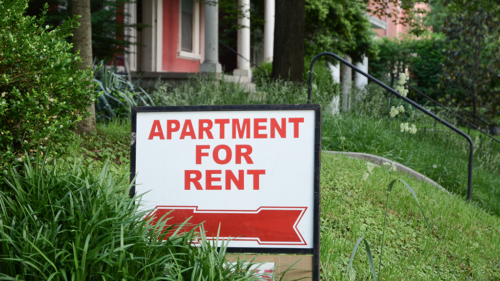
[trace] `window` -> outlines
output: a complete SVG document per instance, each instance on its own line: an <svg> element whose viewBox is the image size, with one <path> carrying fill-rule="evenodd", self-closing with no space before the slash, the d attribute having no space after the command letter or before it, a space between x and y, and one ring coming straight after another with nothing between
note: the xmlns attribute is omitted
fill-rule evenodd
<svg viewBox="0 0 500 281"><path fill-rule="evenodd" d="M180 15L179 42L179 46L178 57L183 59L198 60L201 58L199 51L199 6L199 2L196 0L180 0Z"/></svg>
<svg viewBox="0 0 500 281"><path fill-rule="evenodd" d="M193 50L193 22L193 0L181 0L181 51L192 52Z"/></svg>

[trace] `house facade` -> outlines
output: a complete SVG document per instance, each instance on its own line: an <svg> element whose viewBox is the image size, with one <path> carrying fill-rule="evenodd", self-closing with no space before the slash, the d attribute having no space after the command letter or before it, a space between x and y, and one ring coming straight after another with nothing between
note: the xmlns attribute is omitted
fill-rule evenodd
<svg viewBox="0 0 500 281"><path fill-rule="evenodd" d="M125 13L130 15L124 19L131 24L142 24L147 26L141 29L130 28L125 31L128 36L139 45L131 45L125 58L127 69L133 73L142 73L142 78L152 78L161 77L167 79L183 79L194 73L213 72L222 73L222 66L219 60L219 9L217 0L208 1L192 0L139 0L125 5ZM236 67L231 75L238 80L250 82L252 76L250 60L252 56L256 63L265 60L272 61L273 55L275 0L265 0L265 13L264 38L262 48L262 56L251 55L250 24L249 16L250 10L250 0L238 0L238 4L245 17L238 19L238 26L244 26L237 31L237 51L240 55L233 54L237 59ZM378 18L366 14L378 36L398 37L406 33L406 28L398 22L394 23L390 17ZM368 58L357 65L364 70L368 70ZM366 84L365 78L360 76L358 80L360 85Z"/></svg>
<svg viewBox="0 0 500 281"><path fill-rule="evenodd" d="M144 77L160 76L167 79L186 78L189 74L201 72L211 72L222 73L222 67L219 61L219 11L217 1L181 0L140 0L133 3L127 3L125 7L125 13L130 15L124 20L131 24L142 24L148 26L141 29L129 28L125 32L137 45L133 45L128 49L128 53L125 57L126 65L131 72L142 72ZM245 27L237 31L237 52L242 55L237 57L237 68L233 71L233 75L248 80L252 77L250 60L251 54L249 21L250 0L239 0L238 3L246 17L238 20L238 24ZM266 0L265 25L263 50L265 59L272 60L274 29L274 0Z"/></svg>

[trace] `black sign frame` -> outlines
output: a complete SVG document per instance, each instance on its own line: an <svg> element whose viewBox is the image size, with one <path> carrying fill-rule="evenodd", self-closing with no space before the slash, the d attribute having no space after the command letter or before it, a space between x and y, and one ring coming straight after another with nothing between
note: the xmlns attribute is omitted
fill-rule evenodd
<svg viewBox="0 0 500 281"><path fill-rule="evenodd" d="M320 281L320 275L319 269L320 261L320 180L321 158L321 127L322 123L321 116L321 105L317 104L283 104L281 105L227 105L173 106L160 106L132 107L131 112L131 143L130 166L130 182L133 184L129 194L132 198L135 194L136 156L136 146L137 114L148 112L187 112L191 111L195 112L204 111L265 111L288 110L313 110L315 114L314 151L314 198L313 221L313 249L295 248L249 248L227 247L227 253L246 253L269 254L313 254L313 280Z"/></svg>

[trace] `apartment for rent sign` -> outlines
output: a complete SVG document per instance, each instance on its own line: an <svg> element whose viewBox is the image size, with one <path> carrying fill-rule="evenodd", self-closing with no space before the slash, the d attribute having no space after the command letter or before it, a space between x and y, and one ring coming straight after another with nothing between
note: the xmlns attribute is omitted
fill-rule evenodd
<svg viewBox="0 0 500 281"><path fill-rule="evenodd" d="M319 245L318 223L319 219L319 149L320 105L267 106L133 107L132 176L136 176L136 192L143 195L140 208L153 209L157 218L172 210L170 223L180 223L192 216L190 223L204 223L208 238L216 235L219 230L219 237L231 238L229 249L243 248L247 251L253 248L257 252L292 252L285 249L294 249L298 253L313 253L315 243Z"/></svg>

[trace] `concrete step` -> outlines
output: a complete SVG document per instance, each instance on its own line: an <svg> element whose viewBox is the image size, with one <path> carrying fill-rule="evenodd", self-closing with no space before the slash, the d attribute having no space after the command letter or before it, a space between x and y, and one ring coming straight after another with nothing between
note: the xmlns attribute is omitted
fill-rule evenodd
<svg viewBox="0 0 500 281"><path fill-rule="evenodd" d="M223 76L223 80L226 82L239 83L251 83L251 78L249 77L242 76L238 76L228 75L224 74Z"/></svg>
<svg viewBox="0 0 500 281"><path fill-rule="evenodd" d="M231 83L237 83L244 87L247 91L251 92L255 92L256 84L251 82L251 77L241 76L228 75L224 74L222 80L223 78L223 81Z"/></svg>

